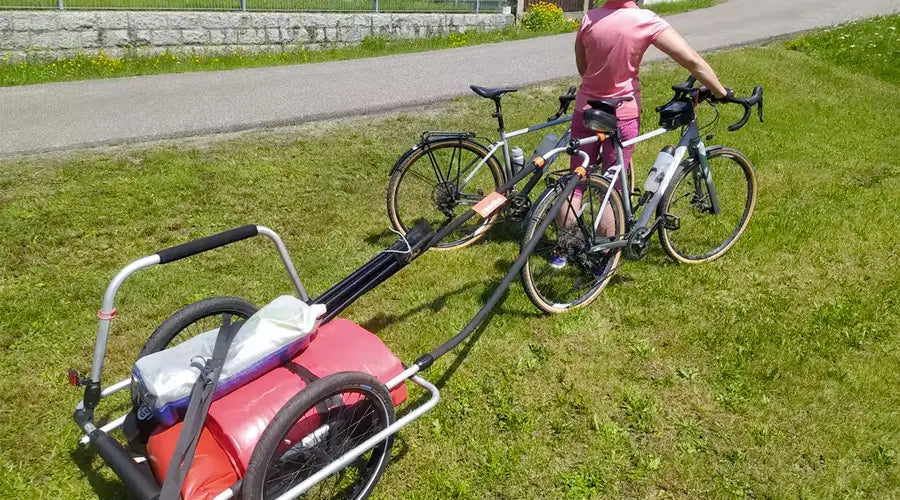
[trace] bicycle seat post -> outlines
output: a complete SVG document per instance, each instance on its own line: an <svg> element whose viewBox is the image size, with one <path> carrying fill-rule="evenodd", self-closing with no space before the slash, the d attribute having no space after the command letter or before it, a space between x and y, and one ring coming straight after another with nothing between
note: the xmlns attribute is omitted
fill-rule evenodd
<svg viewBox="0 0 900 500"><path fill-rule="evenodd" d="M490 115L498 120L498 130L502 135L505 129L502 111L501 102L501 96L497 96L492 98L496 107L496 111Z"/></svg>

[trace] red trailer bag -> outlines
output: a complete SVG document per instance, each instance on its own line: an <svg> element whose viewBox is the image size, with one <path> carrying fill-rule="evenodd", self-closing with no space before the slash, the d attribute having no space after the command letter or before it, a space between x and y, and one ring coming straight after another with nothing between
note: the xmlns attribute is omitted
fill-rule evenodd
<svg viewBox="0 0 900 500"><path fill-rule="evenodd" d="M266 427L285 403L307 384L290 366L281 366L271 371L212 403L202 431L194 461L182 487L182 494L185 499L211 499L223 491L244 475L257 441ZM299 365L320 378L336 372L355 371L370 374L384 383L403 371L402 363L384 344L378 337L348 320L334 319L320 327L307 348L293 359L292 363ZM181 423L152 434L147 445L148 458L158 481L163 482L182 427ZM395 406L402 403L407 396L405 384L400 384L389 393Z"/></svg>

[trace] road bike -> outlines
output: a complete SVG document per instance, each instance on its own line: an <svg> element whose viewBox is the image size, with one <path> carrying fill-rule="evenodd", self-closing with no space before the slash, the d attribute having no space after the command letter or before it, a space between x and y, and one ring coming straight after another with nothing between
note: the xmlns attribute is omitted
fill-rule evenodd
<svg viewBox="0 0 900 500"><path fill-rule="evenodd" d="M588 304L598 297L613 275L621 257L636 261L646 255L651 237L658 230L663 249L671 258L684 263L702 263L717 259L730 249L745 231L754 210L757 194L757 184L753 165L743 152L724 146L705 146L697 116L698 105L708 102L716 112L712 127L719 119L718 103L735 103L744 107L744 117L727 129L734 132L747 124L753 106L757 106L759 120L763 121L763 87L757 86L751 96L743 98L729 97L718 99L705 87L694 87L695 79L691 76L686 82L673 86L675 94L669 102L658 108L660 128L623 142L617 126L616 109L626 98L589 101L591 108L584 112L584 123L603 140L611 137L617 163L601 174L592 171L565 203L561 212L550 209L562 194L559 184L554 182L537 198L527 221L523 241L530 241L544 221L555 218L559 223L551 224L522 269L521 276L527 295L537 307L548 313L559 313ZM623 148L678 129L682 134L675 148L668 146L659 154L641 193L629 190L626 196L620 186L631 186L630 174L623 161ZM578 148L578 140L573 139L570 149Z"/></svg>
<svg viewBox="0 0 900 500"><path fill-rule="evenodd" d="M499 140L487 146L472 132L430 131L423 133L420 142L401 156L393 167L387 193L387 209L390 221L394 229L404 235L412 226L412 221L424 219L439 228L482 200L486 194L496 190L527 164L521 148L510 148L510 139L526 134L571 122L571 116L564 116L575 97L575 87L570 87L567 93L559 97L559 107L556 113L544 122L506 133L500 98L506 93L515 92L516 88L487 88L474 85L470 87L477 95L494 101L495 111L492 115L498 122ZM435 247L439 249L462 248L478 241L495 222L500 213L494 213L490 218L471 221L459 227ZM545 169L539 169L518 192L515 188L506 193L508 200L502 213L511 220L523 221L531 206L530 193L537 184ZM559 138L548 133L531 157L567 144L570 138L568 128Z"/></svg>

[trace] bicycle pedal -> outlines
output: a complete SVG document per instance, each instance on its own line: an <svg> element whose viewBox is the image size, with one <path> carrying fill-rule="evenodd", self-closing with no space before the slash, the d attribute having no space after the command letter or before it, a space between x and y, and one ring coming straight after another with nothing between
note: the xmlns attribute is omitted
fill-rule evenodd
<svg viewBox="0 0 900 500"><path fill-rule="evenodd" d="M665 229L670 230L678 230L680 227L680 217L676 216L667 213L662 215L662 225Z"/></svg>

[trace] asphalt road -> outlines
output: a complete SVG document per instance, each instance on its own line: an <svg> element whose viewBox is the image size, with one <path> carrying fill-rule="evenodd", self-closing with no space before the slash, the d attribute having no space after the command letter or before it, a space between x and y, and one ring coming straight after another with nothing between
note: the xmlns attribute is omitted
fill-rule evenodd
<svg viewBox="0 0 900 500"><path fill-rule="evenodd" d="M572 51L574 34L428 52L317 64L164 75L0 88L0 156L261 128L402 108L446 99L469 93L468 84L524 86L576 75ZM854 19L900 11L898 0L731 0L711 8L673 16L667 19L700 51L746 44ZM653 50L646 55L645 62L662 57Z"/></svg>

